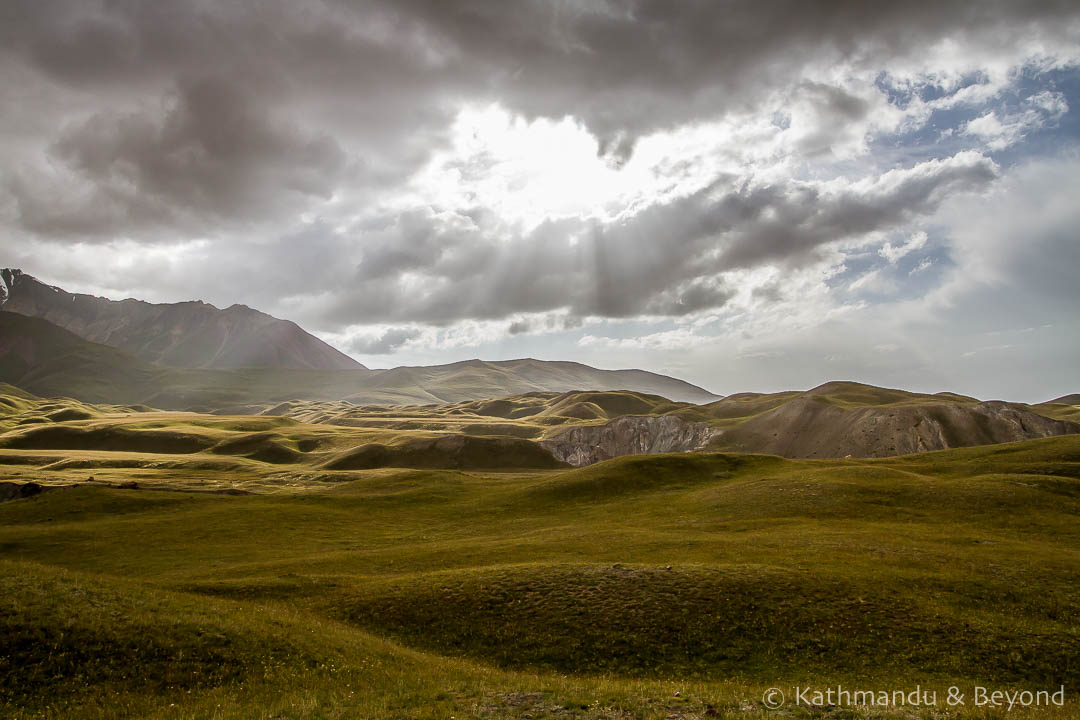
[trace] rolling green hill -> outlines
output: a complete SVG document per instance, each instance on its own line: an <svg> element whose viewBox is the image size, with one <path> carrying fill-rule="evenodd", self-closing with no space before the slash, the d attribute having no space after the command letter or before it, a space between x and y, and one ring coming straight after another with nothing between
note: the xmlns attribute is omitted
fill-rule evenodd
<svg viewBox="0 0 1080 720"><path fill-rule="evenodd" d="M848 382L831 382L809 391L767 394L739 393L705 405L675 402L658 395L626 391L608 392L527 393L500 398L444 404L389 408L345 403L297 402L280 405L265 412L315 423L390 429L420 429L526 437L539 440L561 459L580 464L632 453L682 451L707 449L743 452L762 452L791 457L881 457L933 450L982 445L1080 432L1070 405L1036 406L979 400L949 393L921 394Z"/></svg>
<svg viewBox="0 0 1080 720"><path fill-rule="evenodd" d="M39 483L44 493L0 504L0 678L0 713L7 717L353 717L765 718L761 694L767 686L921 686L945 692L949 685L1067 689L1067 707L1011 712L1009 717L1074 718L1080 651L1080 435L870 460L792 460L766 455L712 454L625 457L578 469L332 469L360 439L422 437L423 433L304 424L287 418L128 413L113 450L24 447L32 426L1 435L0 481ZM82 433L120 427L120 413L52 423ZM804 711L815 717L907 717L852 711ZM196 438L191 447L163 447L162 435ZM947 717L998 717L974 707ZM258 457L269 446L290 452Z"/></svg>
<svg viewBox="0 0 1080 720"><path fill-rule="evenodd" d="M1080 394L1069 395L1044 403L1032 406L1032 409L1046 416L1075 422L1080 421Z"/></svg>

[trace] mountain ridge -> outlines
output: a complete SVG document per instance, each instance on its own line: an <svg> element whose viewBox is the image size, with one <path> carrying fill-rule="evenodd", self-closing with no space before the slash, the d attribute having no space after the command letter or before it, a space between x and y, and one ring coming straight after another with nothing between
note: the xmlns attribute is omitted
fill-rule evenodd
<svg viewBox="0 0 1080 720"><path fill-rule="evenodd" d="M74 333L42 319L4 310L0 315L0 380L41 396L68 396L87 402L141 403L162 409L233 410L252 413L289 400L344 401L385 405L432 404L496 397L531 391L608 390L639 389L622 385L629 379L635 381L643 390L656 388L684 400L712 401L718 396L681 380L642 371L608 371L577 364L574 374L559 364L536 360L524 364L517 361L493 361L385 369L322 370L270 368L184 369L152 364L125 350L84 340ZM532 367L544 372L525 372Z"/></svg>
<svg viewBox="0 0 1080 720"><path fill-rule="evenodd" d="M117 300L66 291L56 286L48 285L19 269L5 268L0 273L4 288L0 300L0 310L44 319L89 341L120 348L150 362L179 368L214 368L268 367L302 369L363 369L363 365L304 330L294 322L280 319L239 303L222 309L200 300L171 303L152 303L132 298Z"/></svg>

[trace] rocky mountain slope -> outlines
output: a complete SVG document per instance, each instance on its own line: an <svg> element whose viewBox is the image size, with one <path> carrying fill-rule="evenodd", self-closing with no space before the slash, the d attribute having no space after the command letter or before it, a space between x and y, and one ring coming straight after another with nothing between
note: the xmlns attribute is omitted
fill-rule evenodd
<svg viewBox="0 0 1080 720"><path fill-rule="evenodd" d="M76 335L42 319L11 312L0 312L0 382L6 382L43 397L71 397L89 402L110 403L133 403L155 394L167 378L178 375L180 371L155 366L119 349L86 341Z"/></svg>
<svg viewBox="0 0 1080 720"><path fill-rule="evenodd" d="M87 340L122 349L150 362L181 368L232 368L255 367L325 370L340 369L363 369L362 365L289 321L281 320L242 305L221 309L200 301L165 304L155 304L132 299L116 301L84 294L73 294L41 282L17 269L2 269L0 275L4 288L0 297L2 310L47 320Z"/></svg>

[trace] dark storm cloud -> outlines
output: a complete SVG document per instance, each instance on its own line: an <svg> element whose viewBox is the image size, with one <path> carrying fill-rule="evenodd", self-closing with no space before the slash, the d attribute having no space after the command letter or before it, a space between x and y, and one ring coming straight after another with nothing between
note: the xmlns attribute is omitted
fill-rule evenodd
<svg viewBox="0 0 1080 720"><path fill-rule="evenodd" d="M340 190L353 194L394 186L424 162L454 110L445 100L460 83L431 64L429 44L377 10L337 8L328 3L150 3L120 0L65 2L49 1L8 3L0 12L0 60L34 69L43 86L65 88L78 110L66 119L47 114L36 155L30 151L7 175L5 186L17 204L20 225L36 234L78 237L132 234L147 242L219 227L222 221L266 222L317 205Z"/></svg>
<svg viewBox="0 0 1080 720"><path fill-rule="evenodd" d="M272 295L270 276L319 298L309 322L327 329L355 322L416 321L447 324L462 318L491 318L570 307L572 323L582 316L684 315L724 305L734 292L716 274L761 263L799 264L830 242L893 226L933 211L946 194L981 187L996 175L988 160L969 156L920 166L862 184L754 183L752 169L742 178L722 177L702 193L650 207L611 225L580 219L552 219L527 232L502 223L481 206L470 212L422 207L380 216L375 209L445 142L445 131L463 102L495 102L528 116L575 117L597 136L597 153L615 168L628 163L642 134L753 107L777 91L816 107L817 129L799 139L797 150L810 157L828 153L835 128L860 124L870 111L865 99L807 74L843 64L873 71L920 55L943 38L1001 52L1036 37L1044 48L1077 39L1077 5L1072 0L889 3L626 0L622 2L442 0L148 2L137 0L13 0L0 6L0 61L40 85L3 91L26 118L43 102L37 141L22 143L4 171L0 207L11 206L11 232L30 233L41 241L128 238L137 243L170 243L211 234L217 258L235 259L251 269L230 288L239 301ZM377 217L338 233L331 218L310 238L293 231L305 211L319 217L332 197L339 211L370 208ZM287 277L306 243L318 250L319 263L297 262L308 274L302 281ZM216 267L204 267L205 277L222 277Z"/></svg>
<svg viewBox="0 0 1080 720"><path fill-rule="evenodd" d="M117 228L140 229L165 224L194 227L292 210L306 196L329 197L344 174L347 158L337 142L326 136L307 136L290 126L273 122L253 103L245 88L219 77L181 80L166 107L132 114L101 112L68 128L50 149L51 156L71 170L75 180L89 189L83 202L71 206L43 196L32 177L17 176L12 186L23 225L39 233L89 235Z"/></svg>
<svg viewBox="0 0 1080 720"><path fill-rule="evenodd" d="M974 190L986 185L997 177L998 171L993 162L981 155L968 152L943 161L931 161L907 170L893 170L868 185L855 185L836 191L801 185L788 190L772 187L731 199L741 216L753 219L744 227L730 226L731 239L719 256L716 268L747 267L765 261L788 262L797 261L820 245L894 227L905 221L933 212L950 193ZM716 222L723 223L731 213L720 210Z"/></svg>
<svg viewBox="0 0 1080 720"><path fill-rule="evenodd" d="M1026 23L1035 23L1046 36L1068 37L1076 28L1057 21L1076 18L1076 4L1067 0L1016 3L1005 0L966 3L925 0L903 3L868 3L857 0L791 0L779 2L680 0L577 1L494 3L484 1L385 0L379 4L404 22L417 24L425 33L461 53L453 61L484 77L505 103L536 117L569 114L584 120L600 137L613 145L623 138L757 100L777 86L791 82L808 64L826 66L846 60L874 67L921 50L944 37L976 37L1006 45L1020 37Z"/></svg>
<svg viewBox="0 0 1080 720"><path fill-rule="evenodd" d="M420 163L448 118L450 102L496 100L530 115L579 117L600 137L599 152L617 166L628 159L638 134L749 104L794 78L807 65L849 61L877 66L948 36L973 36L1008 44L1028 22L1049 39L1073 32L1074 2L881 3L843 2L716 3L712 0L597 2L514 2L415 0L340 2L153 3L134 0L15 0L0 11L5 62L22 62L78 92L100 93L104 107L80 127L45 144L61 151L54 157L91 185L81 191L113 209L86 213L88 232L138 229L147 219L167 224L192 212L257 219L281 203L278 188L323 197L335 184L342 162L340 144L373 183L400 178ZM25 226L38 232L78 233L80 215L54 217L45 209L50 182L24 178L15 185ZM812 83L804 87L842 121L866 112L858 99ZM265 126L265 119L288 109L299 118L287 138ZM117 198L117 186L130 184L130 197ZM176 106L163 115L160 104L171 100Z"/></svg>

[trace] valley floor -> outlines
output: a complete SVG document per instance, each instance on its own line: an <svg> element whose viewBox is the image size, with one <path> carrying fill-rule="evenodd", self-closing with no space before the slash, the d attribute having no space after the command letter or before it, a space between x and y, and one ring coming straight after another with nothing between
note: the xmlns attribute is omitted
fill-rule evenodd
<svg viewBox="0 0 1080 720"><path fill-rule="evenodd" d="M120 429L106 420L65 420L31 442L15 432L0 449L0 481L39 484L45 491L0 504L0 718L452 718L1077 717L1080 708L1080 435L881 459L791 460L774 456L709 453L624 457L583 468L476 469L416 468L337 469L359 437L379 439L376 429L305 425L283 418L158 417L143 414ZM835 689L936 692L936 706L881 707L813 694ZM976 706L977 689L1044 692L1038 708ZM951 686L965 694L964 706L948 704ZM445 457L422 450L419 464ZM1063 687L1063 708L1051 699Z"/></svg>

